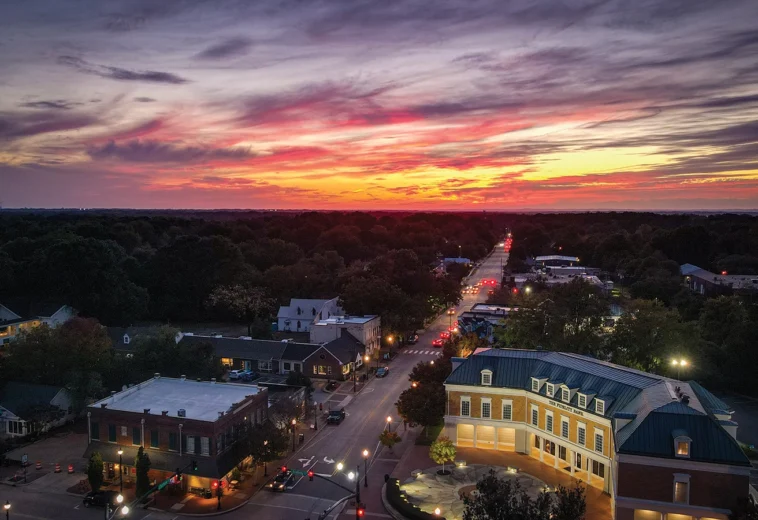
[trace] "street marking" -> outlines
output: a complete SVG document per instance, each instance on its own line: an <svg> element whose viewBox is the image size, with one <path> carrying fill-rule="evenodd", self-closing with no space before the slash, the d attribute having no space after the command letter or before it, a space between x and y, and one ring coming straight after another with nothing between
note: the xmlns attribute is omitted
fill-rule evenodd
<svg viewBox="0 0 758 520"><path fill-rule="evenodd" d="M291 510L306 512L310 512L310 510L303 509L291 507L274 505L263 503L251 502L247 502L246 505L249 506L253 506L264 507L284 509ZM309 498L314 498L313 496Z"/></svg>
<svg viewBox="0 0 758 520"><path fill-rule="evenodd" d="M303 458L297 459L302 463L303 467L304 467L308 466L313 459L314 457L313 455L311 458L307 459L301 459Z"/></svg>
<svg viewBox="0 0 758 520"><path fill-rule="evenodd" d="M74 507L74 509L78 510L80 506L78 505Z"/></svg>
<svg viewBox="0 0 758 520"><path fill-rule="evenodd" d="M333 459L329 459L325 456L323 459L324 462L328 464L334 464L335 460Z"/></svg>
<svg viewBox="0 0 758 520"><path fill-rule="evenodd" d="M321 477L328 478L330 478L334 475L330 474L314 473L314 475L317 475Z"/></svg>

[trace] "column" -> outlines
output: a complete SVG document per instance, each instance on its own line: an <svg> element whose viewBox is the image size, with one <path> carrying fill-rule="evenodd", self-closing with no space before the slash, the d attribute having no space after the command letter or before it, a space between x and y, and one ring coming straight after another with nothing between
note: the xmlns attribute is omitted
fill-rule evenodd
<svg viewBox="0 0 758 520"><path fill-rule="evenodd" d="M540 445L539 452L540 450L540 455L539 457L541 462L544 462L544 457L545 439L542 437L540 437Z"/></svg>
<svg viewBox="0 0 758 520"><path fill-rule="evenodd" d="M585 458L587 462L587 484L591 486L592 478L592 470L591 472L592 461L589 457L585 457Z"/></svg>
<svg viewBox="0 0 758 520"><path fill-rule="evenodd" d="M493 447L496 451L498 448L498 428L496 424L493 428L494 428L494 445Z"/></svg>
<svg viewBox="0 0 758 520"><path fill-rule="evenodd" d="M559 461L560 445L556 444L555 447L554 464L554 468L557 469L559 468Z"/></svg>
<svg viewBox="0 0 758 520"><path fill-rule="evenodd" d="M87 414L88 434L88 444L92 443L91 442L91 412L88 411Z"/></svg>
<svg viewBox="0 0 758 520"><path fill-rule="evenodd" d="M145 445L145 420L143 417L141 420L141 446L144 447Z"/></svg>
<svg viewBox="0 0 758 520"><path fill-rule="evenodd" d="M477 430L477 426L475 423L473 426L473 447L476 447L476 439L477 435L476 434Z"/></svg>
<svg viewBox="0 0 758 520"><path fill-rule="evenodd" d="M570 464L570 472L572 477L574 477L575 472L576 454L574 450L569 450L568 452L568 456Z"/></svg>

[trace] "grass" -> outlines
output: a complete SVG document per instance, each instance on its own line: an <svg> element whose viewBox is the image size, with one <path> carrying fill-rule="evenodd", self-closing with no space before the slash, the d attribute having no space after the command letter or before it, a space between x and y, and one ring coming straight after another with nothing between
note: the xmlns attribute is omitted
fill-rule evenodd
<svg viewBox="0 0 758 520"><path fill-rule="evenodd" d="M425 427L416 439L415 444L418 445L429 446L437 439L441 432L444 427L444 424L440 424L433 426L429 427Z"/></svg>

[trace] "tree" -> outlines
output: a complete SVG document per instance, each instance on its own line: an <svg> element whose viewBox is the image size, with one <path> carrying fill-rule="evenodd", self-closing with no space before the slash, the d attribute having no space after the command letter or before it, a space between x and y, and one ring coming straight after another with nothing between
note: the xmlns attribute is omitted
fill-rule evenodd
<svg viewBox="0 0 758 520"><path fill-rule="evenodd" d="M289 437L286 429L278 428L272 421L265 421L264 423L255 425L249 430L248 440L249 452L255 461L259 463L266 463L277 459L283 453L287 451L289 443Z"/></svg>
<svg viewBox="0 0 758 520"><path fill-rule="evenodd" d="M422 361L415 365L409 375L409 381L424 385L432 383L443 384L452 371L452 365L449 359L441 358L443 359L436 360L434 364Z"/></svg>
<svg viewBox="0 0 758 520"><path fill-rule="evenodd" d="M493 469L488 474L480 479L476 485L477 493L465 499L465 507L462 520L549 520L551 512L551 497L543 492L535 500L531 499L516 480L498 478Z"/></svg>
<svg viewBox="0 0 758 520"><path fill-rule="evenodd" d="M252 325L262 317L270 315L276 304L272 298L268 297L264 288L235 284L218 286L210 294L207 301L209 307L225 313L236 319L243 320L247 325L249 337L252 333Z"/></svg>
<svg viewBox="0 0 758 520"><path fill-rule="evenodd" d="M558 486L552 510L551 520L584 520L586 511L585 489L578 482L575 487L570 489L562 486Z"/></svg>
<svg viewBox="0 0 758 520"><path fill-rule="evenodd" d="M729 520L758 520L758 506L752 496L749 495L746 499L741 499L734 511L729 515Z"/></svg>
<svg viewBox="0 0 758 520"><path fill-rule="evenodd" d="M30 432L39 433L45 429L50 423L63 417L65 413L60 407L47 403L42 402L26 406L18 415L23 418L26 422Z"/></svg>
<svg viewBox="0 0 758 520"><path fill-rule="evenodd" d="M379 436L379 440L382 445L387 447L391 452L395 444L399 443L402 440L397 432L392 432L388 430L383 430Z"/></svg>
<svg viewBox="0 0 758 520"><path fill-rule="evenodd" d="M104 466L101 454L98 452L93 452L89 458L86 470L88 482L92 491L98 491L103 483L104 478L103 474Z"/></svg>
<svg viewBox="0 0 758 520"><path fill-rule="evenodd" d="M268 412L269 420L278 428L284 430L290 427L292 419L299 419L303 412L303 400L298 398L296 392L291 392L287 393L282 393L278 394L276 399L269 407Z"/></svg>
<svg viewBox="0 0 758 520"><path fill-rule="evenodd" d="M430 458L436 463L442 465L442 475L447 474L445 470L445 463L455 461L456 449L452 441L446 436L442 436L432 443L430 449Z"/></svg>
<svg viewBox="0 0 758 520"><path fill-rule="evenodd" d="M148 473L150 469L151 463L149 455L144 451L144 447L140 446L134 462L136 473L136 494L138 498L143 496L149 491L151 487Z"/></svg>
<svg viewBox="0 0 758 520"><path fill-rule="evenodd" d="M421 384L414 388L410 388L402 392L396 404L400 416L406 421L411 424L415 423L424 426L427 430L428 436L428 427L440 424L444 416L446 400L446 396L443 384L435 382L428 382L430 383Z"/></svg>

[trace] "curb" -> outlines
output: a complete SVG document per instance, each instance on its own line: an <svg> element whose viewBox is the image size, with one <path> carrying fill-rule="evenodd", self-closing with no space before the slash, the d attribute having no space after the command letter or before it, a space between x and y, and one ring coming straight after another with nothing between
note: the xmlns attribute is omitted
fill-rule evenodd
<svg viewBox="0 0 758 520"><path fill-rule="evenodd" d="M408 520L397 511L390 505L386 495L386 483L384 483L382 487L381 497L383 506L390 516L395 520Z"/></svg>
<svg viewBox="0 0 758 520"><path fill-rule="evenodd" d="M231 508L213 512L211 513L183 513L176 511L170 511L162 509L151 507L144 508L144 509L156 512L162 512L171 514L175 514L180 516L193 517L203 517L218 516L235 511L239 509L248 504L252 496L246 500L242 503L238 505Z"/></svg>

